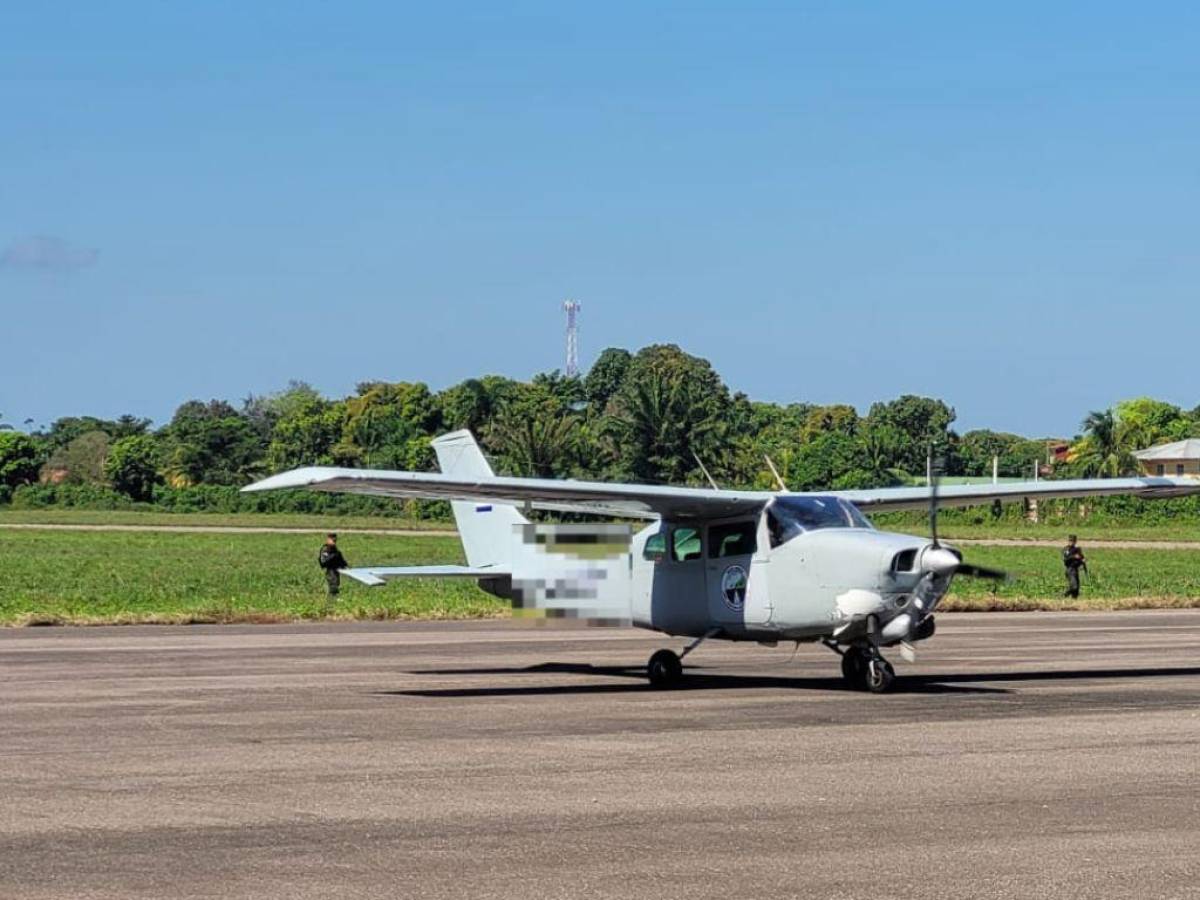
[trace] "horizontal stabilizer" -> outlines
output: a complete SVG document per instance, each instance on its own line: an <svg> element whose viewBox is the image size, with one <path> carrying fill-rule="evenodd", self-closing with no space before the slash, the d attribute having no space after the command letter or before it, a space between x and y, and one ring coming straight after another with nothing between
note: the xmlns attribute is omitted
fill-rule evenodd
<svg viewBox="0 0 1200 900"><path fill-rule="evenodd" d="M511 574L508 570L492 567L475 567L456 565L430 565L426 566L384 566L341 569L341 573L367 586L380 586L389 580L401 578L456 578L460 577L473 578L506 577Z"/></svg>

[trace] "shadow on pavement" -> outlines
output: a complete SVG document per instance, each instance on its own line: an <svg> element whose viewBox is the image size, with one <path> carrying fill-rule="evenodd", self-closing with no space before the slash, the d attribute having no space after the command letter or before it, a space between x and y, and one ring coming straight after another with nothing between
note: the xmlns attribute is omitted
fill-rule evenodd
<svg viewBox="0 0 1200 900"><path fill-rule="evenodd" d="M645 679L645 667L640 665L612 666L598 666L586 663L569 663L547 662L529 666L517 667L466 667L446 669L432 669L410 670L407 674L418 675L494 675L556 673L631 677Z"/></svg>
<svg viewBox="0 0 1200 900"><path fill-rule="evenodd" d="M669 689L654 688L646 682L643 667L595 666L584 664L550 663L520 668L468 668L449 670L426 670L409 674L472 675L569 674L628 678L635 683L504 685L413 689L375 692L385 696L442 697L535 696L546 695L685 692L696 691L760 689L765 688L846 692L850 690L839 677L821 677L721 674L685 668L685 675L678 685ZM901 677L895 683L891 693L929 694L958 693L997 694L1009 693L1007 689L943 684L936 680L911 679Z"/></svg>
<svg viewBox="0 0 1200 900"><path fill-rule="evenodd" d="M661 693L719 690L775 688L779 689L851 692L841 679L836 677L819 677L721 674L685 668L684 678L677 686L666 691L651 687L645 680L644 668L637 666L602 666L568 663L544 663L526 667L465 668L411 671L415 675L500 675L563 674L626 678L638 683L462 686L374 692L383 696L463 698L499 696L525 696L607 694L652 692ZM1200 667L1145 668L961 673L899 676L892 689L891 694L1011 694L1015 689L979 686L991 682L1009 683L1200 676Z"/></svg>
<svg viewBox="0 0 1200 900"><path fill-rule="evenodd" d="M969 673L942 675L914 676L918 678L943 682L962 683L987 682L1061 681L1161 677L1200 677L1200 666L1178 667L1092 669L1076 670L1057 670Z"/></svg>

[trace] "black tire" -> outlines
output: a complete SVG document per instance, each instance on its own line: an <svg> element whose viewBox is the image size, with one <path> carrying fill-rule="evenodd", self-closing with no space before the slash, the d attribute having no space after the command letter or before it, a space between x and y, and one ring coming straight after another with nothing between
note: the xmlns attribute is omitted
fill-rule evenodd
<svg viewBox="0 0 1200 900"><path fill-rule="evenodd" d="M892 686L895 680L894 668L885 660L879 659L868 665L864 674L864 680L866 688L869 692L879 694L887 692Z"/></svg>
<svg viewBox="0 0 1200 900"><path fill-rule="evenodd" d="M849 647L842 656L841 665L843 678L849 688L853 690L866 690L866 679L867 659L858 648Z"/></svg>
<svg viewBox="0 0 1200 900"><path fill-rule="evenodd" d="M652 686L662 688L675 686L680 681L682 674L682 664L678 655L671 650L663 649L654 653L650 658L647 664L647 676Z"/></svg>

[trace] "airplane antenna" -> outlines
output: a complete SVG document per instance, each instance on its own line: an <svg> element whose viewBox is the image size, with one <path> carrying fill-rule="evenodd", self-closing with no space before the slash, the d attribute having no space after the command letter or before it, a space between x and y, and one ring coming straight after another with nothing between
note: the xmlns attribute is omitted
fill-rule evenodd
<svg viewBox="0 0 1200 900"><path fill-rule="evenodd" d="M694 450L692 450L692 455L700 469L711 486L715 490L721 490Z"/></svg>
<svg viewBox="0 0 1200 900"><path fill-rule="evenodd" d="M781 492L788 492L788 489L784 481L780 475L776 467L771 459L768 455L764 454L764 459L778 485Z"/></svg>

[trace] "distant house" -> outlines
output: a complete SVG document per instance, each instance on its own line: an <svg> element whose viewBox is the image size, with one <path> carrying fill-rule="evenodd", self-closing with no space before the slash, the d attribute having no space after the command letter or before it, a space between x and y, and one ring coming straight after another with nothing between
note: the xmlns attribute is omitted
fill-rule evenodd
<svg viewBox="0 0 1200 900"><path fill-rule="evenodd" d="M1200 477L1200 439L1189 439L1153 447L1133 453L1140 463L1143 474L1153 476L1189 476Z"/></svg>
<svg viewBox="0 0 1200 900"><path fill-rule="evenodd" d="M39 481L43 484L56 485L65 483L69 477L70 473L68 469L61 467L54 467L48 464L42 467L39 476Z"/></svg>

